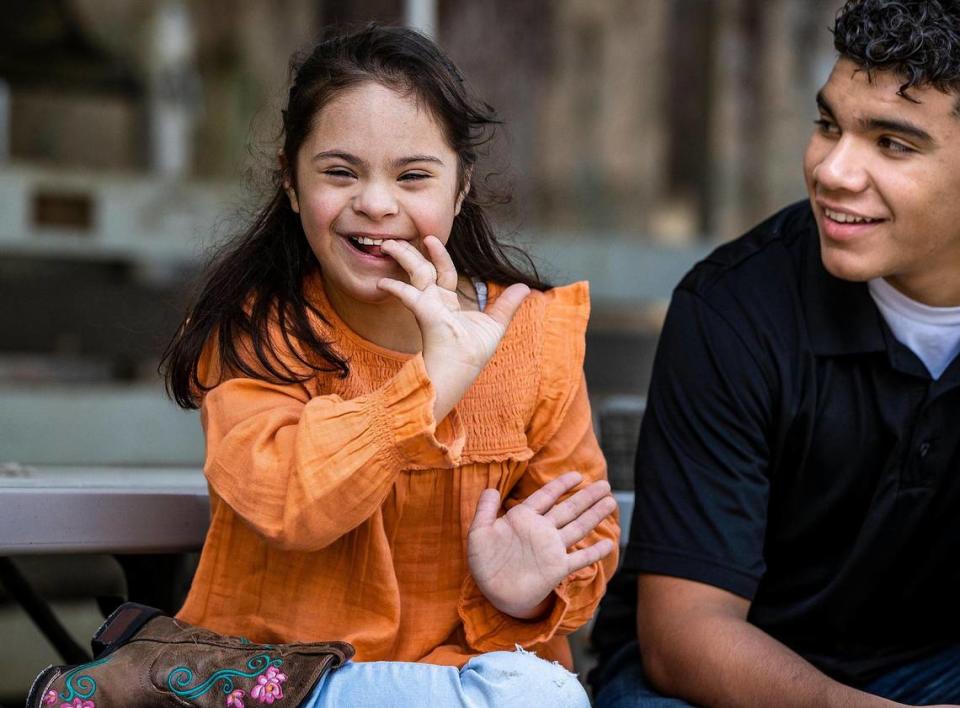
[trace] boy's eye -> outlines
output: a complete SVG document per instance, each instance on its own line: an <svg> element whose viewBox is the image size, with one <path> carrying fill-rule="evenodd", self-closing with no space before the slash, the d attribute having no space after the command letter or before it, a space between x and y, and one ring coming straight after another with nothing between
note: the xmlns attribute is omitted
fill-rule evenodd
<svg viewBox="0 0 960 708"><path fill-rule="evenodd" d="M890 137L881 137L878 141L878 145L882 148L894 153L907 154L916 152L916 150Z"/></svg>
<svg viewBox="0 0 960 708"><path fill-rule="evenodd" d="M822 134L832 135L839 134L839 129L837 125L828 119L822 117L814 121L814 123Z"/></svg>

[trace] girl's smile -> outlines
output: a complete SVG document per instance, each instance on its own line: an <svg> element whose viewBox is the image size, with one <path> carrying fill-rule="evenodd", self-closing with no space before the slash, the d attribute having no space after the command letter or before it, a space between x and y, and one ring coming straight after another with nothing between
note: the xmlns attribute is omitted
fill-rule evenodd
<svg viewBox="0 0 960 708"><path fill-rule="evenodd" d="M353 232L355 233L339 234L353 247L366 255L374 256L380 259L389 259L389 256L381 252L381 246L385 240L414 240L399 236L384 234L372 234L360 232Z"/></svg>

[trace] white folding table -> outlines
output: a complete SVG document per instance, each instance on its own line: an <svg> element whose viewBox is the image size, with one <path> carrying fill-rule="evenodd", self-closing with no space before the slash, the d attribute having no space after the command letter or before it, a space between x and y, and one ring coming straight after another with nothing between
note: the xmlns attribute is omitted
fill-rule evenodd
<svg viewBox="0 0 960 708"><path fill-rule="evenodd" d="M207 486L201 471L193 468L135 467L64 467L0 464L0 555L75 553L161 553L196 550L201 547L209 521L209 507Z"/></svg>

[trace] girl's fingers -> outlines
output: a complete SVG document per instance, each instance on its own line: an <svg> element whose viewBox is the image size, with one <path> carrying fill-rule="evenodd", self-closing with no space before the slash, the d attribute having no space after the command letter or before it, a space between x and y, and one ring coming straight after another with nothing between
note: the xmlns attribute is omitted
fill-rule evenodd
<svg viewBox="0 0 960 708"><path fill-rule="evenodd" d="M449 253L438 237L430 235L424 238L424 245L431 260L437 271L437 285L447 290L455 291L458 284L458 275L455 266Z"/></svg>
<svg viewBox="0 0 960 708"><path fill-rule="evenodd" d="M422 292L412 285L390 278L382 278L377 282L377 287L382 290L391 294L401 301L401 303L416 315Z"/></svg>
<svg viewBox="0 0 960 708"><path fill-rule="evenodd" d="M610 554L614 549L614 543L608 539L603 539L595 544L568 554L567 559L568 566L567 573L573 573L598 561Z"/></svg>
<svg viewBox="0 0 960 708"><path fill-rule="evenodd" d="M381 251L392 257L407 273L410 279L410 284L421 291L437 282L437 268L418 250L410 243L402 240L390 239L383 242L381 246Z"/></svg>
<svg viewBox="0 0 960 708"><path fill-rule="evenodd" d="M487 306L484 312L505 328L510 322L523 301L531 291L528 286L521 284L513 284L503 291L498 298Z"/></svg>
<svg viewBox="0 0 960 708"><path fill-rule="evenodd" d="M500 506L500 495L497 489L490 488L483 491L478 501L476 512L470 527L471 531L475 529L487 527L491 525L496 521Z"/></svg>
<svg viewBox="0 0 960 708"><path fill-rule="evenodd" d="M600 523L614 512L618 505L612 496L607 495L597 501L585 511L569 523L559 529L564 546L568 548L583 539L597 527Z"/></svg>
<svg viewBox="0 0 960 708"><path fill-rule="evenodd" d="M610 493L610 485L605 479L594 482L570 497L558 503L544 515L554 522L555 527L559 529L572 522L597 502Z"/></svg>
<svg viewBox="0 0 960 708"><path fill-rule="evenodd" d="M542 515L547 513L556 503L561 496L574 487L582 481L582 475L578 472L573 471L564 474L552 480L527 497L522 503Z"/></svg>

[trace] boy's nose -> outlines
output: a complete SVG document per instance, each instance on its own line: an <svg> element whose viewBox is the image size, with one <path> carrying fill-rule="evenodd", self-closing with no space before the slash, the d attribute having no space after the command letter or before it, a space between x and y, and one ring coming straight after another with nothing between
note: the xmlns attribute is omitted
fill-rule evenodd
<svg viewBox="0 0 960 708"><path fill-rule="evenodd" d="M817 183L822 187L831 191L839 191L860 192L867 188L869 179L862 152L853 142L842 139L835 144L814 169L813 175Z"/></svg>

